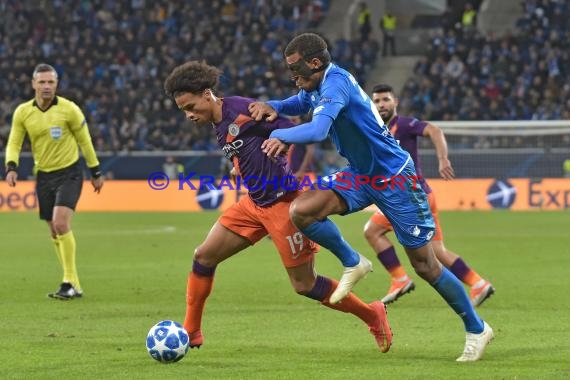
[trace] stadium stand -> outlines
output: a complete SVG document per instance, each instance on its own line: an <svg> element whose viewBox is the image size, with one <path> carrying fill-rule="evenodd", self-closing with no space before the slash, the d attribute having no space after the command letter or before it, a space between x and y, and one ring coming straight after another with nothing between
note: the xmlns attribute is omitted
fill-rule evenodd
<svg viewBox="0 0 570 380"><path fill-rule="evenodd" d="M281 58L284 45L296 31L315 28L326 15L328 1L318 0L273 1L255 0L196 1L189 2L132 0L121 2L103 0L85 1L58 1L38 3L14 0L1 2L3 22L0 27L0 85L3 89L0 98L0 149L4 151L14 106L33 96L29 84L34 66L41 61L55 65L60 78L59 93L77 102L86 113L97 151L123 152L159 150L213 150L217 148L210 130L192 128L162 91L163 78L174 66L191 59L205 60L223 69L224 75L220 88L225 93L262 98L287 96L295 92ZM349 56L343 51L344 61L351 61Z"/></svg>
<svg viewBox="0 0 570 380"><path fill-rule="evenodd" d="M162 91L163 76L175 65L190 59L204 59L225 71L220 88L223 94L239 94L263 99L285 97L296 92L281 58L284 45L297 31L316 30L326 17L331 4L322 0L222 0L188 2L135 0L117 2L108 0L31 2L11 0L0 2L3 21L0 26L0 151L4 151L14 106L33 96L29 84L31 71L37 62L48 62L56 67L60 76L60 94L77 102L87 115L96 149L102 153L104 168L113 171L117 178L144 178L149 169L137 171L144 159L140 157L126 157L138 153L170 151L210 151L213 156L218 149L210 129L192 127ZM461 26L461 12L446 16L452 18L431 42L428 51L417 63L413 74L400 93L399 114L414 115L425 120L523 120L570 119L570 25L566 21L570 15L570 4L554 0L528 0L521 2L525 13L516 26L516 33L499 37L470 28L466 32ZM356 38L350 41L342 38L329 41L335 61L351 71L361 84L374 81L367 74L373 66L382 64L377 40ZM547 137L527 136L520 137L450 136L450 149L483 149L509 147L562 147L570 145L570 135L552 135ZM186 167L206 172L212 165L194 156L182 160ZM25 161L23 168L30 173L33 162ZM422 147L432 147L428 139L422 139ZM329 143L323 143L322 149L332 149Z"/></svg>
<svg viewBox="0 0 570 380"><path fill-rule="evenodd" d="M427 52L416 64L413 75L405 84L401 92L400 113L415 115L419 118L429 120L541 120L570 119L570 26L566 21L570 15L570 3L553 0L527 0L520 3L524 8L524 16L516 24L516 33L497 36L491 33L484 35L476 29L463 29L460 22L450 24L457 27L442 29L432 40ZM486 143L496 147L496 141Z"/></svg>

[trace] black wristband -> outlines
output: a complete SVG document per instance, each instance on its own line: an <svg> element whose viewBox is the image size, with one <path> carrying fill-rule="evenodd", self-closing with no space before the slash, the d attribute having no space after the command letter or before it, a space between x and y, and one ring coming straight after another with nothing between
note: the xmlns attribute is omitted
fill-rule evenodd
<svg viewBox="0 0 570 380"><path fill-rule="evenodd" d="M17 164L13 161L9 161L6 165L6 173L13 171L17 171Z"/></svg>
<svg viewBox="0 0 570 380"><path fill-rule="evenodd" d="M97 179L97 178L101 177L102 173L99 166L95 166L97 167L90 168L91 176L93 179Z"/></svg>

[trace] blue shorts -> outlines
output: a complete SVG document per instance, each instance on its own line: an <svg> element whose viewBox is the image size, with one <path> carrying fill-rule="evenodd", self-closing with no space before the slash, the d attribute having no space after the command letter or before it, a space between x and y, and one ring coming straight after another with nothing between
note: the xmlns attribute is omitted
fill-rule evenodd
<svg viewBox="0 0 570 380"><path fill-rule="evenodd" d="M347 205L347 210L343 215L353 213L374 204L378 207L391 223L398 240L404 247L413 248L419 248L428 243L434 235L435 225L426 194L418 183L413 163L411 159L398 176L387 178L380 176L373 177L360 175L353 169L348 167L332 175L332 182L326 186L343 198Z"/></svg>

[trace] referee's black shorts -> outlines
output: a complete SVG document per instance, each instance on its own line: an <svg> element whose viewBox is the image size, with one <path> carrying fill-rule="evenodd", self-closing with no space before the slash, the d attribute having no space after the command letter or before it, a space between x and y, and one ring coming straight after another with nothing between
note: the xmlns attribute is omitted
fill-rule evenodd
<svg viewBox="0 0 570 380"><path fill-rule="evenodd" d="M83 176L79 161L68 167L50 172L37 171L36 192L38 198L40 219L48 221L51 221L53 217L53 210L54 206L65 206L75 210L78 201L81 193L83 182Z"/></svg>

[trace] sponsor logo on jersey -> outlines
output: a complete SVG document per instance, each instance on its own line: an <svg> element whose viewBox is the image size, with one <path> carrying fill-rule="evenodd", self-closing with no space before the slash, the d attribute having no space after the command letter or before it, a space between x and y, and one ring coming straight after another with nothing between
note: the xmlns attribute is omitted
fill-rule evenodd
<svg viewBox="0 0 570 380"><path fill-rule="evenodd" d="M225 156L228 160L232 160L234 156L239 156L240 151L239 150L243 145L244 144L243 140L239 139L232 142L227 143L223 146L222 150Z"/></svg>

